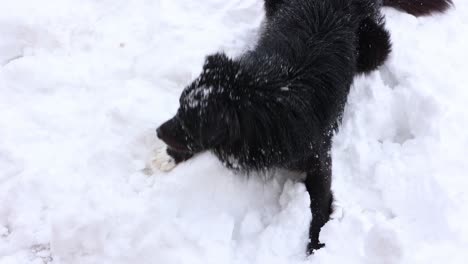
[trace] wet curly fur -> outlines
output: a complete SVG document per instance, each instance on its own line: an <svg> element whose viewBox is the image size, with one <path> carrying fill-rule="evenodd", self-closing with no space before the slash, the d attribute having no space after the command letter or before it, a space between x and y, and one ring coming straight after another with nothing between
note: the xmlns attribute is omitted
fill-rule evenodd
<svg viewBox="0 0 468 264"><path fill-rule="evenodd" d="M185 88L180 98L180 107L176 115L157 129L158 137L167 144L167 153L178 163L183 161L202 151L211 150L227 167L244 172L274 168L284 168L306 173L305 185L311 200L310 206L313 217L309 231L310 241L308 247L308 253L324 245L318 242L320 229L328 220L332 210L331 175L331 158L330 153L332 136L339 123L354 75L371 71L384 63L391 49L390 38L379 10L383 2L371 0L287 0L279 1L265 0L265 7L267 21L255 48L234 59L220 53L208 56L199 77ZM383 4L403 2L412 0L385 0Z"/></svg>

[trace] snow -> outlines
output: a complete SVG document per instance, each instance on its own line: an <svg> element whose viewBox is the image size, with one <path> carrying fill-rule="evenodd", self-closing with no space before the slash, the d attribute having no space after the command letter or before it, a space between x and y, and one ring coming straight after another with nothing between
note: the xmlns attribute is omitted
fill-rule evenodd
<svg viewBox="0 0 468 264"><path fill-rule="evenodd" d="M147 168L149 173L153 173L151 171L156 169L160 171L164 171L167 172L172 170L177 165L175 160L172 156L168 155L166 147L160 147L156 152L154 156L154 158L151 162L151 163Z"/></svg>
<svg viewBox="0 0 468 264"><path fill-rule="evenodd" d="M226 169L211 154L204 154L178 166L168 173L151 170L148 166L161 142L156 141L154 129L175 113L182 88L200 72L205 55L221 50L232 56L238 54L254 43L257 30L263 19L262 0L196 1L182 0L136 1L51 0L45 1L17 0L3 2L0 11L0 247L0 263L68 263L191 263L352 263L465 263L468 256L468 177L468 107L468 52L468 2L455 0L456 8L444 14L420 19L390 9L384 10L393 43L393 52L388 62L378 72L356 78L346 109L342 128L335 138L332 152L336 209L332 220L323 228L321 239L327 246L308 258L305 253L310 215L306 190L294 174L278 170L264 175L238 175Z"/></svg>

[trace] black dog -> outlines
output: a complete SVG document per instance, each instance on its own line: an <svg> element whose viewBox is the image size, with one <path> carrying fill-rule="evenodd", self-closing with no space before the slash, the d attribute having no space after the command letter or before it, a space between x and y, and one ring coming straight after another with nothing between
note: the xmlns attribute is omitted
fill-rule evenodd
<svg viewBox="0 0 468 264"><path fill-rule="evenodd" d="M448 0L281 0L265 0L267 22L255 48L238 58L232 59L221 53L208 56L199 77L184 90L180 98L180 107L176 115L157 129L157 136L167 144L166 157L156 159L156 165L166 170L202 151L210 150L228 167L241 171L264 170L271 168L284 168L307 173L305 183L310 196L313 219L310 227L308 253L323 246L319 241L319 231L328 220L332 209L331 176L331 160L330 153L332 136L339 123L353 78L357 73L365 73L375 69L384 62L390 52L390 38L379 10L382 5L392 6L416 15L445 10L452 3Z"/></svg>

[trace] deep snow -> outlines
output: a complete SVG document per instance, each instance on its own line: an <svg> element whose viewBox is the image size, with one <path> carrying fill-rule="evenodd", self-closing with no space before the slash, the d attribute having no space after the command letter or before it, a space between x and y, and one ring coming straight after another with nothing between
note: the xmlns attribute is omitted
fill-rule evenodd
<svg viewBox="0 0 468 264"><path fill-rule="evenodd" d="M466 263L468 256L468 124L468 1L455 0L456 8L444 14L420 19L389 9L385 11L393 42L393 52L390 59L379 71L356 80L349 98L341 130L335 138L333 153L334 192L337 201L334 217L324 228L320 238L328 245L309 258L304 255L310 217L307 194L297 175L279 171L257 177L236 175L225 169L211 154L203 154L167 173L153 171L147 166L160 142L156 142L154 129L177 110L179 93L187 83L199 73L205 55L221 49L234 56L252 46L263 16L261 0L154 0L48 0L44 1L17 0L2 2L0 10L0 263L80 263L185 263L259 263L384 263Z"/></svg>

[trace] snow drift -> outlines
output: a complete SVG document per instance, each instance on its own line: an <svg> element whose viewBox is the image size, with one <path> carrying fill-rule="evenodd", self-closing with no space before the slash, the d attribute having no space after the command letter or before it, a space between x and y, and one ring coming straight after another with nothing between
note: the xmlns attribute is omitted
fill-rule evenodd
<svg viewBox="0 0 468 264"><path fill-rule="evenodd" d="M154 129L177 110L179 95L185 84L198 74L205 55L220 50L235 56L252 45L263 17L262 2L255 0L211 0L196 2L187 0L131 1L52 0L42 1L19 0L2 4L0 11L0 206L0 263L285 263L464 263L468 257L468 191L468 135L468 88L468 54L466 50L468 26L468 3L458 0L446 14L420 18L389 9L385 11L393 45L393 52L388 62L373 74L356 78L345 113L342 128L335 137L333 151L334 192L336 199L336 211L333 218L323 229L320 239L328 245L309 258L304 254L310 217L308 196L297 175L282 171L251 177L236 175L226 169L208 153L179 166L171 174L152 171L147 165L159 143L155 138Z"/></svg>

